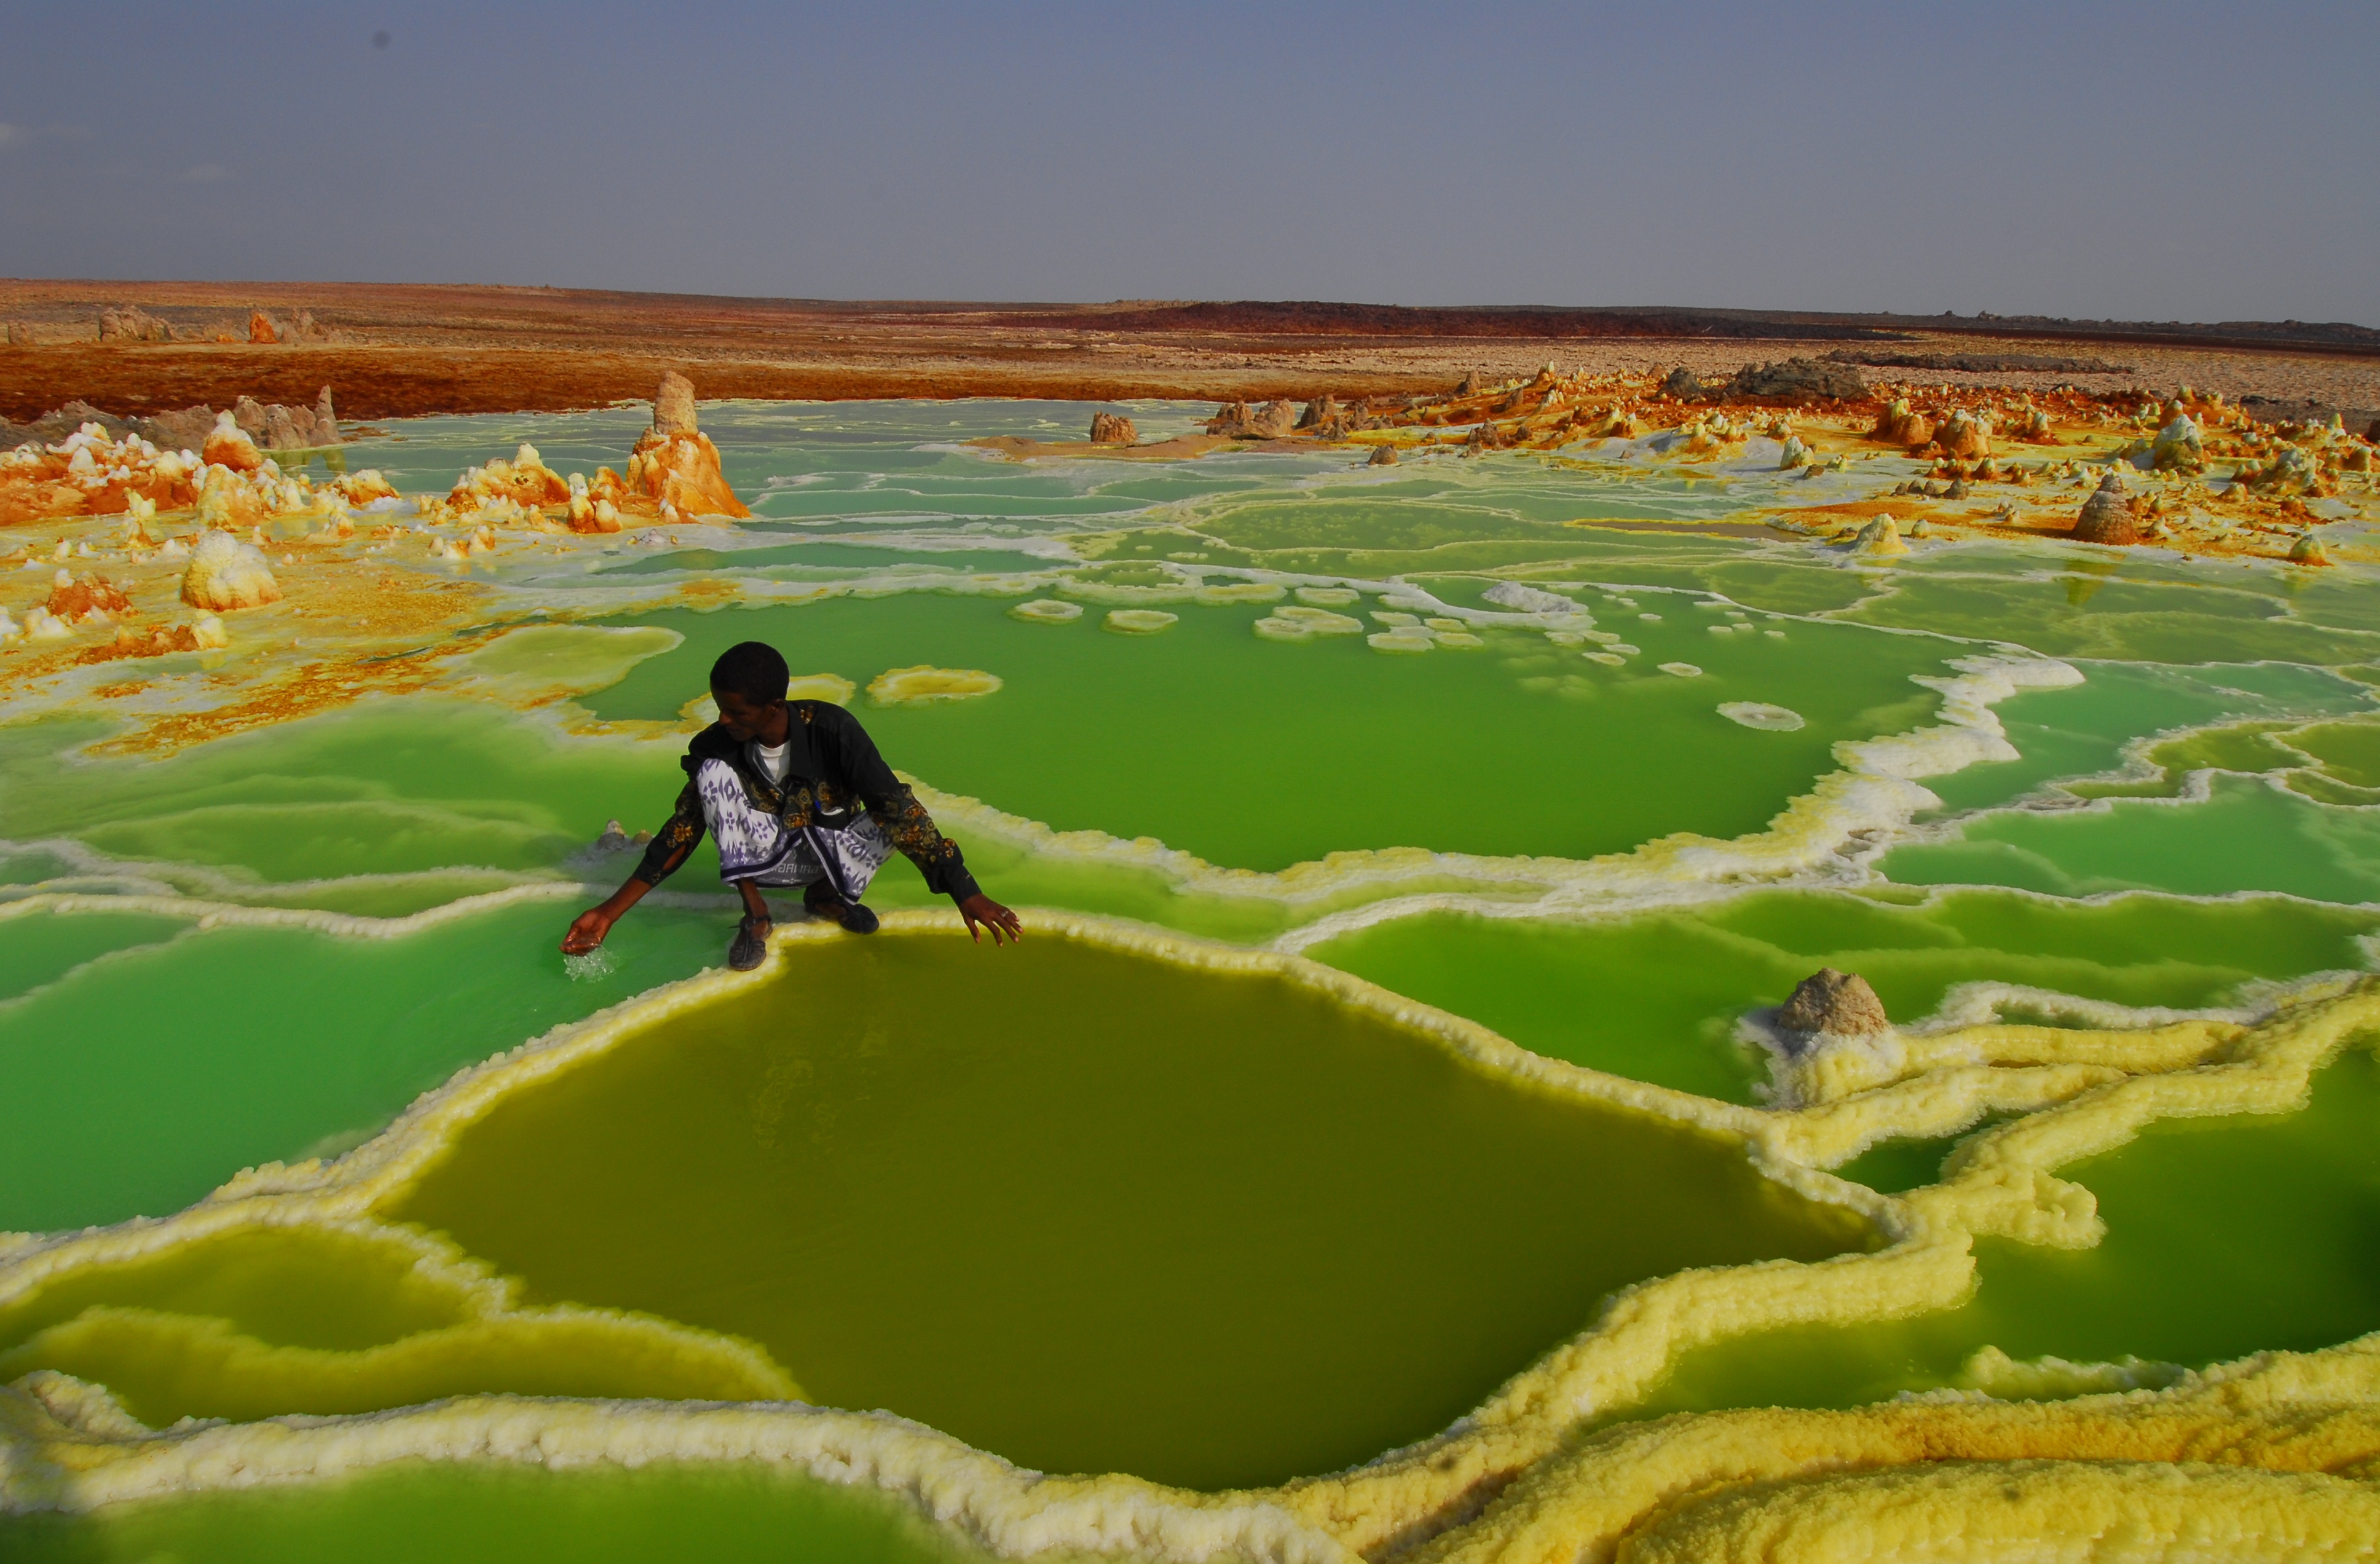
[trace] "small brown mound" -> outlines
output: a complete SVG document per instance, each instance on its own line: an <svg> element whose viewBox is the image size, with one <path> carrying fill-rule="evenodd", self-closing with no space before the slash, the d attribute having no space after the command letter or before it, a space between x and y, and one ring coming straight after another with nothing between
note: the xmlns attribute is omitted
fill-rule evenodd
<svg viewBox="0 0 2380 1564"><path fill-rule="evenodd" d="M2077 541L2111 545L2131 545L2142 541L2128 498L2124 495L2113 472L2108 474L2082 506L2072 534Z"/></svg>
<svg viewBox="0 0 2380 1564"><path fill-rule="evenodd" d="M1888 1031L1890 1024L1880 1000L1864 977L1826 967L1801 983L1777 1014L1776 1024L1785 1032L1842 1035L1872 1034Z"/></svg>

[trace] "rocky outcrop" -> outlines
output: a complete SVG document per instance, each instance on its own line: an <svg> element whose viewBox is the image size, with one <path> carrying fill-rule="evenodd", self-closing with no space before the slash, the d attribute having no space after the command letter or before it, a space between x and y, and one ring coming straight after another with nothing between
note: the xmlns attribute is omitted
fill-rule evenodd
<svg viewBox="0 0 2380 1564"><path fill-rule="evenodd" d="M1711 388L1690 369L1681 366L1670 372L1660 384L1661 394L1682 401L1694 401L1705 399L1711 394Z"/></svg>
<svg viewBox="0 0 2380 1564"><path fill-rule="evenodd" d="M1774 1019L1778 1028L1788 1032L1838 1036L1873 1035L1889 1031L1890 1023L1882 1004L1864 976L1824 968L1798 984Z"/></svg>
<svg viewBox="0 0 2380 1564"><path fill-rule="evenodd" d="M127 420L128 431L164 449L198 451L202 447L218 417L215 409L205 406L196 406L177 411L164 411L149 417Z"/></svg>
<svg viewBox="0 0 2380 1564"><path fill-rule="evenodd" d="M249 325L249 339L251 344L272 345L281 342L281 333L277 324L269 314L261 310L253 310L250 314Z"/></svg>
<svg viewBox="0 0 2380 1564"><path fill-rule="evenodd" d="M263 605L280 600L282 593L261 550L224 531L208 532L194 549L179 592L183 603L219 613Z"/></svg>
<svg viewBox="0 0 2380 1564"><path fill-rule="evenodd" d="M1102 445L1131 446L1137 443L1137 432L1133 421L1129 418L1102 411L1093 414L1089 431L1089 439L1092 444Z"/></svg>
<svg viewBox="0 0 2380 1564"><path fill-rule="evenodd" d="M1481 389L1480 377L1475 371L1466 374L1457 385L1453 394L1456 397L1466 397L1478 395Z"/></svg>
<svg viewBox="0 0 2380 1564"><path fill-rule="evenodd" d="M1871 433L1872 438L1888 443L1915 446L1927 445L1934 437L1934 425L1924 414L1914 411L1906 398L1895 398L1886 405Z"/></svg>
<svg viewBox="0 0 2380 1564"><path fill-rule="evenodd" d="M1309 401L1294 425L1297 430L1314 431L1325 428L1336 428L1345 422L1345 414L1334 395L1327 394Z"/></svg>
<svg viewBox="0 0 2380 1564"><path fill-rule="evenodd" d="M1208 434L1245 439L1276 439L1287 437L1296 427L1294 408L1285 399L1277 399L1257 409L1243 401L1234 401L1224 406L1206 427Z"/></svg>
<svg viewBox="0 0 2380 1564"><path fill-rule="evenodd" d="M1829 352L1827 357L1837 361L1871 367L1984 373L2133 373L2133 366L2112 363L2096 358L2022 354L1929 353L1876 349L1844 349Z"/></svg>
<svg viewBox="0 0 2380 1564"><path fill-rule="evenodd" d="M335 420L332 414L330 387L323 386L313 407L258 403L253 397L241 397L231 410L237 424L267 450L289 450L318 448L341 444Z"/></svg>
<svg viewBox="0 0 2380 1564"><path fill-rule="evenodd" d="M1938 446L1945 456L1961 461L1971 460L1990 454L1990 428L1987 422L1963 409L1956 409L1933 433L1933 443Z"/></svg>
<svg viewBox="0 0 2380 1564"><path fill-rule="evenodd" d="M2289 562L2306 566L2322 567L2330 565L2331 561L2320 539L2310 533L2296 539L2288 555Z"/></svg>
<svg viewBox="0 0 2380 1564"><path fill-rule="evenodd" d="M104 342L135 343L149 342L164 343L175 340L173 329L165 321L151 314L137 305L102 308L98 316L99 341Z"/></svg>
<svg viewBox="0 0 2380 1564"><path fill-rule="evenodd" d="M20 321L9 321L6 327L6 339L8 346L14 347L31 346L34 340L30 326Z"/></svg>
<svg viewBox="0 0 2380 1564"><path fill-rule="evenodd" d="M2102 544L2127 545L2142 541L2130 503L2116 474L2109 472L2082 506L2072 534L2077 541Z"/></svg>
<svg viewBox="0 0 2380 1564"><path fill-rule="evenodd" d="M1383 466L1399 464L1399 458L1396 448L1392 446L1382 445L1375 448L1366 463L1368 466Z"/></svg>
<svg viewBox="0 0 2380 1564"><path fill-rule="evenodd" d="M671 371L663 376L654 400L654 421L633 448L625 477L602 469L589 490L590 507L599 502L657 511L663 520L743 519L751 515L724 479L716 446L697 428L693 385L686 377Z"/></svg>
<svg viewBox="0 0 2380 1564"><path fill-rule="evenodd" d="M654 399L654 411L650 432L664 436L698 433L694 388L690 380L676 371L664 372Z"/></svg>
<svg viewBox="0 0 2380 1564"><path fill-rule="evenodd" d="M1260 438L1274 439L1288 437L1295 429L1295 412L1291 403L1285 399L1276 399L1257 409L1253 424L1254 433Z"/></svg>
<svg viewBox="0 0 2380 1564"><path fill-rule="evenodd" d="M1845 364L1804 358L1796 359L1742 369L1728 382L1726 391L1730 397L1782 399L1801 403L1824 399L1856 400L1867 396L1866 385L1854 368Z"/></svg>

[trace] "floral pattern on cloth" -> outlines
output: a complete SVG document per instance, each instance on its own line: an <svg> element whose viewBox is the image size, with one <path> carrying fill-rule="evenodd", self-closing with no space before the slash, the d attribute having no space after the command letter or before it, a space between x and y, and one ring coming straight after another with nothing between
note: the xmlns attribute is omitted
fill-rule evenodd
<svg viewBox="0 0 2380 1564"><path fill-rule="evenodd" d="M706 761L692 779L705 823L719 846L722 880L774 886L806 886L823 879L845 901L856 901L893 850L893 843L871 818L863 815L844 830L822 829L815 825L794 825L752 801L734 768L719 761Z"/></svg>

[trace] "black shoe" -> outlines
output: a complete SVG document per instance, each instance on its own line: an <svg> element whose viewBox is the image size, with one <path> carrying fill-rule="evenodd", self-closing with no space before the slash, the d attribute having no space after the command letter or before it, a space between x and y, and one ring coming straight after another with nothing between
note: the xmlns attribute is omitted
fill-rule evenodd
<svg viewBox="0 0 2380 1564"><path fill-rule="evenodd" d="M740 971L753 971L761 964L767 953L767 937L755 930L756 919L747 914L739 923L739 932L731 945L728 960L731 969Z"/></svg>
<svg viewBox="0 0 2380 1564"><path fill-rule="evenodd" d="M804 897L805 910L811 916L836 923L847 932L863 935L875 932L880 926L878 916L870 910L856 902L844 903L835 898L832 892L814 893L807 888Z"/></svg>

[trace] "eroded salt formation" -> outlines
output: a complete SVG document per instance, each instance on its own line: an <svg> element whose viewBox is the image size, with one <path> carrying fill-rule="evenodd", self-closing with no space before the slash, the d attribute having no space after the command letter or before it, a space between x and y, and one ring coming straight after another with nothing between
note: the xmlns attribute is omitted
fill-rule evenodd
<svg viewBox="0 0 2380 1564"><path fill-rule="evenodd" d="M563 474L547 466L534 446L523 443L510 459L499 458L464 470L443 501L423 501L422 512L431 519L582 533L613 533L642 520L725 525L751 515L724 479L716 446L698 428L693 385L682 374L667 373L655 394L653 421L633 446L624 474L605 465L590 479L582 473Z"/></svg>

